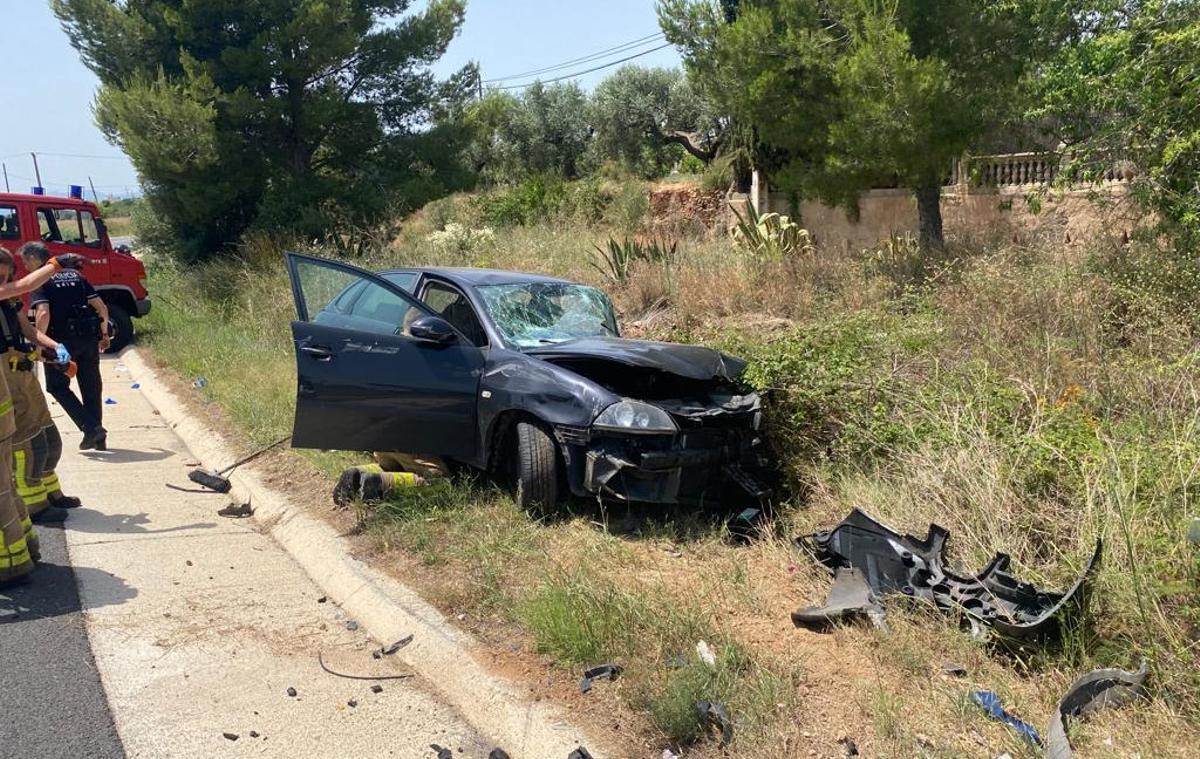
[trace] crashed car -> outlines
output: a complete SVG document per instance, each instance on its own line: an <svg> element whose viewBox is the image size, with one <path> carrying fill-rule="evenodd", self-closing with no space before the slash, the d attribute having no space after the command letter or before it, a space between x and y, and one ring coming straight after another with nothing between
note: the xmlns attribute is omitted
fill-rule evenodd
<svg viewBox="0 0 1200 759"><path fill-rule="evenodd" d="M746 364L740 360L708 348L621 338L609 297L596 288L544 276L479 269L400 269L373 273L343 263L290 253L286 258L298 314L292 327L297 363L298 387L292 445L298 448L392 451L435 456L508 478L522 506L552 506L570 495L665 504L692 504L716 498L730 485L760 498L767 493L757 473L767 464L761 441L761 400L738 382Z"/></svg>

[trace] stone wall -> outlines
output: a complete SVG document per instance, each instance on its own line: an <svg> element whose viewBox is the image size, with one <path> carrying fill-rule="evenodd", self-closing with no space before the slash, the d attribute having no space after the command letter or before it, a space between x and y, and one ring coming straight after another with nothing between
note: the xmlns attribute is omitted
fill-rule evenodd
<svg viewBox="0 0 1200 759"><path fill-rule="evenodd" d="M1009 239L1019 242L1041 241L1067 245L1088 245L1104 239L1119 240L1145 222L1145 214L1130 198L1127 183L1114 183L1090 189L1043 190L1035 203L1029 200L1036 187L966 188L952 185L943 191L942 211L945 231L949 238ZM915 199L910 191L897 189L877 189L866 193L861 197L859 219L853 221L844 210L809 201L801 201L797 221L810 231L820 246L835 246L853 249L869 248L891 236L917 235L917 213ZM796 210L788 193L771 192L765 209L794 217ZM738 209L750 200L746 195L731 198L731 204Z"/></svg>

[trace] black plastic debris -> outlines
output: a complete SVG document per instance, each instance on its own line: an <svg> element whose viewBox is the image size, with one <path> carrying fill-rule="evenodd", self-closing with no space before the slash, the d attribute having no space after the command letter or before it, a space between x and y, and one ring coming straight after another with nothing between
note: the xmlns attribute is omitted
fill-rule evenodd
<svg viewBox="0 0 1200 759"><path fill-rule="evenodd" d="M845 567L859 570L872 591L879 595L901 594L962 614L978 636L985 625L1011 640L1038 640L1053 637L1085 612L1088 587L1101 558L1102 542L1098 539L1092 556L1072 587L1064 593L1044 591L1009 574L1010 556L999 552L978 574L968 575L949 569L943 552L950 532L932 523L925 539L899 533L855 508L841 523L832 529L801 538L796 542L834 572Z"/></svg>
<svg viewBox="0 0 1200 759"><path fill-rule="evenodd" d="M989 691L975 691L970 694L972 699L989 716L1010 726L1020 735L1036 745L1042 745L1042 740L1037 730L1033 726L1004 709L1000 698L996 693Z"/></svg>
<svg viewBox="0 0 1200 759"><path fill-rule="evenodd" d="M226 732L222 734L224 738L230 741L237 741L240 737L237 733Z"/></svg>
<svg viewBox="0 0 1200 759"><path fill-rule="evenodd" d="M495 748L488 754L488 759L510 759L509 755L503 750L499 748Z"/></svg>
<svg viewBox="0 0 1200 759"><path fill-rule="evenodd" d="M373 693L377 694L383 692L383 686L378 684L373 684L370 689Z"/></svg>
<svg viewBox="0 0 1200 759"><path fill-rule="evenodd" d="M388 656L392 655L412 642L415 637L411 634L410 634L379 650L379 653L384 656Z"/></svg>
<svg viewBox="0 0 1200 759"><path fill-rule="evenodd" d="M594 759L587 749L581 746L580 746L568 755L567 759Z"/></svg>
<svg viewBox="0 0 1200 759"><path fill-rule="evenodd" d="M351 708L356 708L358 704L357 700L351 699L347 701L347 706Z"/></svg>
<svg viewBox="0 0 1200 759"><path fill-rule="evenodd" d="M1067 720L1089 715L1104 708L1121 706L1146 697L1147 693L1145 684L1149 674L1148 662L1143 661L1136 673L1114 668L1093 670L1079 678L1068 690L1061 700L1047 730L1046 747L1046 759L1071 759L1073 754L1067 735Z"/></svg>
<svg viewBox="0 0 1200 759"><path fill-rule="evenodd" d="M861 571L850 567L838 567L835 571L833 585L824 607L808 607L794 611L791 616L794 626L811 629L824 630L838 623L866 619L878 628L884 627L885 613L877 595L872 589Z"/></svg>
<svg viewBox="0 0 1200 759"><path fill-rule="evenodd" d="M253 509L250 503L249 502L242 504L231 504L217 511L218 516L230 518L246 518L253 515Z"/></svg>
<svg viewBox="0 0 1200 759"><path fill-rule="evenodd" d="M759 536L761 527L766 518L766 513L762 508L748 507L731 517L726 524L729 536L733 542L745 544L751 542Z"/></svg>
<svg viewBox="0 0 1200 759"><path fill-rule="evenodd" d="M453 759L453 752L448 748L442 747L435 743L436 744L430 744L430 748L436 753L436 759Z"/></svg>
<svg viewBox="0 0 1200 759"><path fill-rule="evenodd" d="M258 738L260 734L256 731L255 730L251 730L248 734L250 738Z"/></svg>
<svg viewBox="0 0 1200 759"><path fill-rule="evenodd" d="M286 690L286 694L290 697L296 697L298 694L297 690L293 687L288 687Z"/></svg>
<svg viewBox="0 0 1200 759"><path fill-rule="evenodd" d="M733 723L725 707L720 703L701 701L696 704L696 708L702 720L711 728L718 728L721 736L720 743L724 747L733 741Z"/></svg>
<svg viewBox="0 0 1200 759"><path fill-rule="evenodd" d="M594 681L603 679L614 680L620 675L623 669L620 665L614 663L610 663L588 669L584 673L581 685L581 693L588 693L592 688Z"/></svg>

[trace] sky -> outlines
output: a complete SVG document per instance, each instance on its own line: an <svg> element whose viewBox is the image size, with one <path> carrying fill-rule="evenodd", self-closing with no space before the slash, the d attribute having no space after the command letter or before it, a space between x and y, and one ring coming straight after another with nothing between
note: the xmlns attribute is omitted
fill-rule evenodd
<svg viewBox="0 0 1200 759"><path fill-rule="evenodd" d="M0 46L0 70L6 71L5 98L10 106L0 118L0 161L6 166L12 192L27 192L35 183L31 151L37 151L43 187L51 194L65 194L69 183L87 186L89 175L100 198L137 193L137 173L119 149L107 143L93 121L92 104L98 83L94 75L84 67L44 0L1 0L5 29L13 31ZM471 61L479 61L484 80L505 79L492 85L525 85L536 76L504 78L582 58L659 33L653 0L468 0L465 25L434 71L444 77ZM665 44L658 40L648 40L627 49L542 74L543 79L572 74ZM680 61L675 49L668 47L635 59L640 66L676 66ZM613 70L609 68L577 77L582 86L590 88Z"/></svg>

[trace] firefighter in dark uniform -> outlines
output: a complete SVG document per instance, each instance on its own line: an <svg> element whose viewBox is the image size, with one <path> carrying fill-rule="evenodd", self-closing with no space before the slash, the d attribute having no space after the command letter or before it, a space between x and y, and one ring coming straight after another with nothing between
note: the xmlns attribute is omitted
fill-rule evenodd
<svg viewBox="0 0 1200 759"><path fill-rule="evenodd" d="M0 590L25 580L34 567L34 559L30 549L30 538L35 537L23 504L13 491L12 444L16 429L13 397L10 393L5 372L0 371ZM64 264L77 265L78 256L62 256L31 272L16 282L0 284L0 300L12 299L31 291L48 281L55 272L62 270ZM3 351L7 353L9 345L3 344ZM4 340L0 330L0 341Z"/></svg>
<svg viewBox="0 0 1200 759"><path fill-rule="evenodd" d="M79 450L107 450L107 432L102 425L103 407L103 391L100 370L100 353L108 347L108 311L98 293L77 269L62 269L31 296L31 306L35 309L37 330L65 346L76 363L80 397L73 393L66 373L49 369L46 374L47 389L84 434ZM22 246L20 252L30 271L49 260L49 253L42 243L32 242Z"/></svg>

